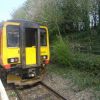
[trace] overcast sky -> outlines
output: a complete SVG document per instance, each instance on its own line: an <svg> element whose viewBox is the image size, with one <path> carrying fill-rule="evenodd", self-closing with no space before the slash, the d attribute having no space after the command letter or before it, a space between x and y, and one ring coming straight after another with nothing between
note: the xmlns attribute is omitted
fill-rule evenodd
<svg viewBox="0 0 100 100"><path fill-rule="evenodd" d="M11 19L11 15L13 11L20 7L22 4L23 6L23 3L27 0L0 0L0 22L6 20Z"/></svg>

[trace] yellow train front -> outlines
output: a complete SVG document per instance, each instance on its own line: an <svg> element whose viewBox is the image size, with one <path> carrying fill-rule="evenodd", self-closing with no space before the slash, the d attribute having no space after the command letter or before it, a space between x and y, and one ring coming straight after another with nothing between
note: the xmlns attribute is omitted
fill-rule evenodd
<svg viewBox="0 0 100 100"><path fill-rule="evenodd" d="M25 85L32 84L38 82L42 80L46 72L46 66L49 62L50 58L49 45L49 39L48 28L45 26L40 25L34 22L23 20L10 20L0 24L0 75L1 75L0 77L4 79L5 76L7 80L7 83L13 83L17 85ZM5 72L6 74L4 74ZM7 75L7 78L6 76Z"/></svg>

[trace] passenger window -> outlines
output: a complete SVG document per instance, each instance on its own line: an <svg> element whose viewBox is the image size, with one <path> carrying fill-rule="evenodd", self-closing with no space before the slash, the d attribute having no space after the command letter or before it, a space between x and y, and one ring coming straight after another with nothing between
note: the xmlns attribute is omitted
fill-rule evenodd
<svg viewBox="0 0 100 100"><path fill-rule="evenodd" d="M46 40L47 36L46 35L46 30L42 28L40 30L40 39L41 41L40 42L41 46L46 46L47 44L47 40L46 42L47 38Z"/></svg>
<svg viewBox="0 0 100 100"><path fill-rule="evenodd" d="M7 46L10 47L19 47L19 26L12 25L8 25L10 26L7 26Z"/></svg>

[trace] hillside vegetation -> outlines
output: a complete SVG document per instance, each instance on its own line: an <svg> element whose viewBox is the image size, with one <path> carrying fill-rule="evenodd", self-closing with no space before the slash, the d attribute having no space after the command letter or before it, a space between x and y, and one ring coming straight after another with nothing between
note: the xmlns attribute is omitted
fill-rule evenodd
<svg viewBox="0 0 100 100"><path fill-rule="evenodd" d="M90 81L89 83L94 82L93 86L94 85L96 85L100 84L100 37L100 1L98 0L27 0L22 7L19 8L12 13L12 18L15 19L25 19L35 21L48 26L50 35L51 51L51 63L61 66L62 70L63 69L65 68L67 71L68 69L73 70L73 67L76 73L79 72L80 77L78 81L82 78L84 81L85 79L83 76L85 76L87 72L87 75L90 77L87 77L86 81ZM68 72L66 71L65 71L66 73Z"/></svg>

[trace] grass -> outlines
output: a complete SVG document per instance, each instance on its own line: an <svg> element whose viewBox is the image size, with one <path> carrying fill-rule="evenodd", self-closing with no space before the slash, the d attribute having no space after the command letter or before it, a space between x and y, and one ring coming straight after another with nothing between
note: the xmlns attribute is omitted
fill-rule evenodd
<svg viewBox="0 0 100 100"><path fill-rule="evenodd" d="M52 64L48 66L48 71L51 73L52 72L61 76L65 79L70 79L75 83L73 84L77 85L80 91L85 89L86 88L92 88L96 91L100 91L100 77L91 75L91 73L85 72L83 70L83 72L79 70L73 68L72 66L72 68L57 66L59 65L52 65Z"/></svg>

